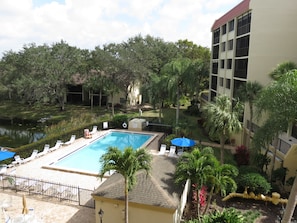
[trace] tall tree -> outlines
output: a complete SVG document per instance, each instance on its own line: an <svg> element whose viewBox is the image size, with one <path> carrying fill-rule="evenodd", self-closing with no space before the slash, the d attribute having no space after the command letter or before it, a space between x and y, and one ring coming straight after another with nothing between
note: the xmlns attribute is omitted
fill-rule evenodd
<svg viewBox="0 0 297 223"><path fill-rule="evenodd" d="M100 158L100 162L102 163L102 167L100 171L100 177L102 178L106 172L111 170L115 170L119 173L124 177L125 185L125 223L128 223L128 193L133 187L136 183L136 172L140 170L145 170L148 174L152 166L151 165L152 156L148 153L146 149L142 148L135 151L132 147L127 147L122 151L115 147L110 147L106 153Z"/></svg>
<svg viewBox="0 0 297 223"><path fill-rule="evenodd" d="M229 139L230 135L234 133L238 133L242 128L242 124L239 119L239 118L242 113L242 105L238 100L233 107L230 98L225 95L220 95L215 98L215 103L212 102L207 104L203 107L203 113L206 120L205 125L211 136L218 137L220 142L220 154L221 152L220 161L222 165L224 162L224 148L226 140Z"/></svg>
<svg viewBox="0 0 297 223"><path fill-rule="evenodd" d="M175 175L175 182L179 184L184 183L189 179L191 183L196 185L195 190L196 190L197 210L197 216L200 217L200 206L199 197L200 197L199 193L202 187L205 186L208 179L211 175L213 170L214 163L216 162L216 158L213 154L213 150L209 147L206 147L200 151L198 148L194 148L191 152L184 152L180 158L177 164Z"/></svg>
<svg viewBox="0 0 297 223"><path fill-rule="evenodd" d="M187 77L188 71L189 65L190 67L191 60L187 58L179 58L181 59L176 59L165 65L163 69L164 74L167 74L168 78L168 88L170 93L171 91L171 97L175 103L176 105L176 125L180 124L179 123L180 100L182 93L183 95L183 89L185 80Z"/></svg>
<svg viewBox="0 0 297 223"><path fill-rule="evenodd" d="M249 81L245 84L240 86L239 90L238 91L239 97L242 102L246 102L248 103L249 111L249 120L248 131L249 129L248 138L248 147L249 149L252 129L252 125L254 116L253 114L254 110L254 104L256 99L257 99L260 92L262 88L262 85L259 83L255 81L256 82L251 82Z"/></svg>

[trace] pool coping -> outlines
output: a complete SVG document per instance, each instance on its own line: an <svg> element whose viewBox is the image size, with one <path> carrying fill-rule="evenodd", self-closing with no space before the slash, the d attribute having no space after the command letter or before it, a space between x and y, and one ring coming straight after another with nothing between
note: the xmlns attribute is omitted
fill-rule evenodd
<svg viewBox="0 0 297 223"><path fill-rule="evenodd" d="M73 153L76 152L86 146L104 137L111 132L127 132L137 134L141 134L152 135L150 139L145 142L140 148L144 148L148 149L149 145L158 137L158 134L153 132L140 131L136 131L116 129L108 129L110 130L98 131L105 134L101 134L97 137L92 138L83 145L78 148L67 153L46 165L42 165L41 168L53 170L57 171L61 171L70 173L81 174L89 176L94 176L99 177L99 172L83 171L76 169L61 167L53 166L53 164L54 164L62 159L67 156L68 156ZM114 173L114 171L109 172L111 173L107 173L103 176L104 178L108 177Z"/></svg>

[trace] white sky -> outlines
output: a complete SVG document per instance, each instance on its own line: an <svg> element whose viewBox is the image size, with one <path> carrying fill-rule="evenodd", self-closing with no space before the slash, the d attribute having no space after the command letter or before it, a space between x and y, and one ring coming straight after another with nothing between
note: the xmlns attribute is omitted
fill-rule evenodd
<svg viewBox="0 0 297 223"><path fill-rule="evenodd" d="M152 36L161 38L165 41L170 41L175 42L181 39L187 39L198 45L209 47L211 43L211 34L210 29L215 20L220 17L240 2L242 0L0 0L0 58L4 52L11 50L18 51L26 44L33 43L40 45L45 43L50 45L62 40L66 41L69 45L91 50L98 46L110 43L120 43L128 40L128 38L141 34L143 37L148 34Z"/></svg>

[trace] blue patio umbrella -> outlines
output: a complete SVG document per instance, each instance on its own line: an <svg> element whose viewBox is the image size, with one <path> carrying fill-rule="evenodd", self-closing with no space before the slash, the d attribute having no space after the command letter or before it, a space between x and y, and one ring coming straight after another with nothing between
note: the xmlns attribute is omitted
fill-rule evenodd
<svg viewBox="0 0 297 223"><path fill-rule="evenodd" d="M8 159L14 156L15 153L14 152L6 151L0 151L0 161Z"/></svg>
<svg viewBox="0 0 297 223"><path fill-rule="evenodd" d="M190 147L195 145L196 144L194 140L184 137L180 138L175 138L171 140L171 143L176 146L183 147Z"/></svg>

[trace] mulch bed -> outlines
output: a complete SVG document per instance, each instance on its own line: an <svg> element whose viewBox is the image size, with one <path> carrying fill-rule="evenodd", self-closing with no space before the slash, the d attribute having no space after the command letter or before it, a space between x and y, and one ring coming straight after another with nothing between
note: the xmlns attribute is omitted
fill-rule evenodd
<svg viewBox="0 0 297 223"><path fill-rule="evenodd" d="M208 213L216 210L221 210L224 208L230 208L232 207L242 211L246 211L250 210L259 211L261 215L260 217L256 219L255 223L274 223L276 220L278 215L280 215L280 211L283 207L280 205L275 205L269 202L267 202L256 200L251 199L233 198L227 201L222 201L222 198L219 196L213 197L213 201L208 211ZM194 206L188 207L191 205L187 205L185 212L184 218L185 220L193 218L195 218L196 214L196 210ZM295 208L294 219L297 219L297 211Z"/></svg>

